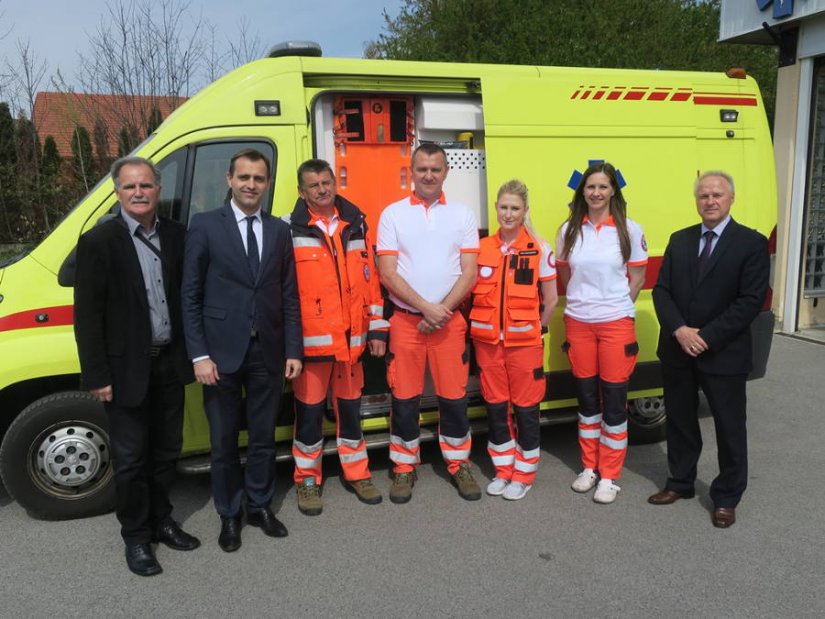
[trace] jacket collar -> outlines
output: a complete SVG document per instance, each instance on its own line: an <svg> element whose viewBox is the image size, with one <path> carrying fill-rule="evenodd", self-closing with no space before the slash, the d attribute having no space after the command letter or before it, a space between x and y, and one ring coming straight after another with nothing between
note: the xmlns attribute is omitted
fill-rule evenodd
<svg viewBox="0 0 825 619"><path fill-rule="evenodd" d="M336 194L335 205L339 218L343 221L353 225L359 218L363 219L363 214L358 207L341 196ZM290 222L295 225L307 227L311 226L312 214L303 198L299 197L290 216Z"/></svg>
<svg viewBox="0 0 825 619"><path fill-rule="evenodd" d="M509 249L517 249L526 248L529 243L534 243L534 240L529 235L524 226L521 226L519 233L515 240L509 245ZM495 234L496 239L499 247L503 247L505 244L500 235L500 228Z"/></svg>

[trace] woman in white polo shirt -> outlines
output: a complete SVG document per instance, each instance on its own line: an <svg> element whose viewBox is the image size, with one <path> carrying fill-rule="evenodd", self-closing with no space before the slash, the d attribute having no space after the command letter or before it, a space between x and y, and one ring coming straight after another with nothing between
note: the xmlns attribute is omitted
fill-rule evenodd
<svg viewBox="0 0 825 619"><path fill-rule="evenodd" d="M606 505L614 501L620 488L615 482L620 478L627 447L627 384L635 366L638 349L635 334L635 316L634 303L643 285L647 260L647 248L641 226L626 217L626 203L620 190L615 167L605 162L591 165L584 174L575 192L569 217L560 228L556 245L558 256L557 265L559 277L567 292L567 301L564 316L566 335L565 349L568 355L575 380L579 405L579 440L583 469L571 486L576 492L587 492L598 484L593 500Z"/></svg>

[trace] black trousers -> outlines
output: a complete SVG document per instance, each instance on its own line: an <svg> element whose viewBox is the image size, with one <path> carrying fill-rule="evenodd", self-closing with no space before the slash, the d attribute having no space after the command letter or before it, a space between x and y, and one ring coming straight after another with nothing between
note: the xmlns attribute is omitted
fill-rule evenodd
<svg viewBox="0 0 825 619"><path fill-rule="evenodd" d="M223 518L240 517L245 493L247 511L269 507L275 490L275 452L274 433L277 421L284 378L282 369L275 375L267 370L258 339L252 339L240 370L230 374L221 373L217 385L203 387L204 404L210 428L211 454L211 474L213 499L217 513ZM241 467L238 444L244 402L242 397L244 393L248 438L245 472Z"/></svg>
<svg viewBox="0 0 825 619"><path fill-rule="evenodd" d="M697 470L697 465L703 444L698 419L698 390L700 386L708 401L714 420L717 442L719 475L711 482L710 497L715 507L736 507L747 486L748 468L746 420L746 375L715 375L699 372L693 363L689 368L676 368L663 363L664 395L667 414L667 445L670 476L665 488L684 494L693 494Z"/></svg>
<svg viewBox="0 0 825 619"><path fill-rule="evenodd" d="M149 543L156 528L163 521L171 517L172 507L169 496L175 475L175 466L181 450L184 397L184 388L179 379L170 354L166 351L152 359L149 387L145 399L137 407L123 407L109 402L106 406L110 422L110 435L116 496L116 514L121 526L121 534L126 544Z"/></svg>

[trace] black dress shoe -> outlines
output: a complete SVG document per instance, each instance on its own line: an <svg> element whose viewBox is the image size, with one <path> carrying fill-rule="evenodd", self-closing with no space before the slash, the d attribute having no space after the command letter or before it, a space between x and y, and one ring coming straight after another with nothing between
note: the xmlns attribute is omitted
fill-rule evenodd
<svg viewBox="0 0 825 619"><path fill-rule="evenodd" d="M200 546L200 540L182 530L178 524L172 520L167 520L159 526L156 532L155 539L158 543L162 543L172 549L184 551L194 550Z"/></svg>
<svg viewBox="0 0 825 619"><path fill-rule="evenodd" d="M275 517L269 508L252 511L247 513L247 523L252 526L260 527L266 535L273 537L286 537L288 534L287 527Z"/></svg>
<svg viewBox="0 0 825 619"><path fill-rule="evenodd" d="M221 531L218 540L219 545L224 552L233 552L237 550L241 547L241 530L242 526L240 517L222 518Z"/></svg>
<svg viewBox="0 0 825 619"><path fill-rule="evenodd" d="M156 559L149 543L139 543L135 544L126 544L125 553L128 568L134 573L141 576L150 576L158 574L162 572L162 568Z"/></svg>

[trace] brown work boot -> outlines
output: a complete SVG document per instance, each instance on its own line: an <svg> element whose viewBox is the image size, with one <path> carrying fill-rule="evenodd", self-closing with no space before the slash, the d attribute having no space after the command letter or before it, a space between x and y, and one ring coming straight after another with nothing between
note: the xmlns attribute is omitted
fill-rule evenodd
<svg viewBox="0 0 825 619"><path fill-rule="evenodd" d="M382 503L382 495L373 483L371 478L361 479L363 480L347 481L347 487L353 491L361 502L372 505Z"/></svg>
<svg viewBox="0 0 825 619"><path fill-rule="evenodd" d="M456 473L452 475L452 479L458 490L459 495L464 499L470 501L480 500L481 496L481 489L473 477L469 464L463 462Z"/></svg>
<svg viewBox="0 0 825 619"><path fill-rule="evenodd" d="M412 494L412 489L416 480L416 474L414 471L407 473L397 473L395 475L389 496L392 503L402 504L410 501Z"/></svg>
<svg viewBox="0 0 825 619"><path fill-rule="evenodd" d="M302 480L302 483L296 486L298 501L298 508L304 514L310 516L320 515L322 512L321 487L315 483L314 477L309 477Z"/></svg>

